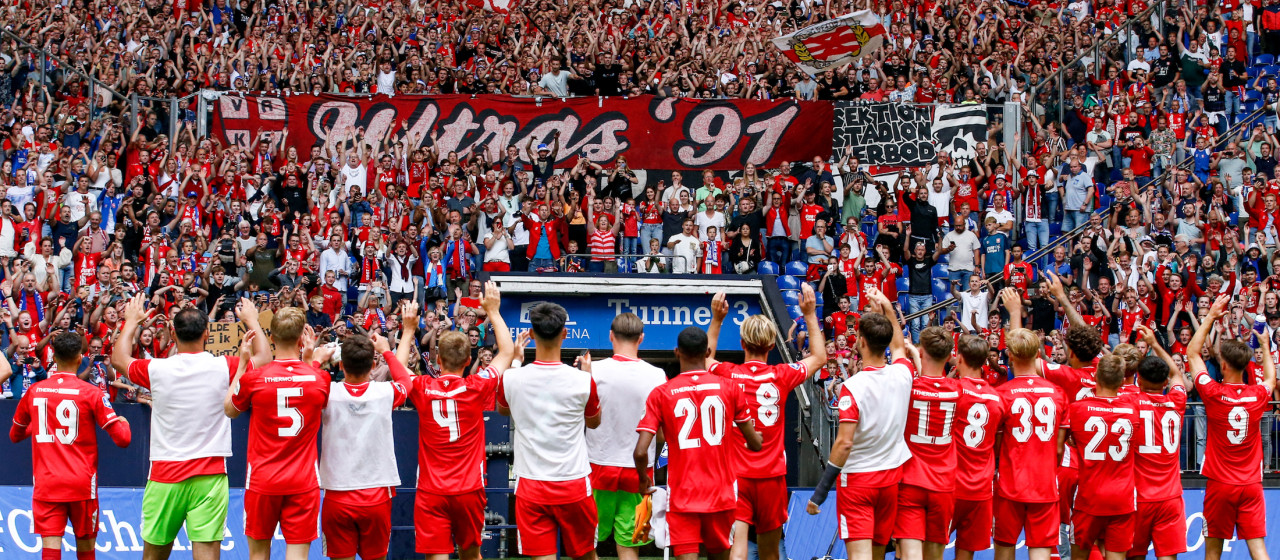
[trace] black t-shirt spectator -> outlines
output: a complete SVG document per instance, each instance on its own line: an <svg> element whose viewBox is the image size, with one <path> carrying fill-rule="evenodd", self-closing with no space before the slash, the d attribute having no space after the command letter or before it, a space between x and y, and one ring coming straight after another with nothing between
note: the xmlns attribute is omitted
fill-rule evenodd
<svg viewBox="0 0 1280 560"><path fill-rule="evenodd" d="M935 262L931 255L926 255L923 259L917 260L913 256L904 261L908 271L909 287L909 293L913 295L932 295L932 268Z"/></svg>
<svg viewBox="0 0 1280 560"><path fill-rule="evenodd" d="M1245 85L1247 80L1247 69L1243 61L1236 60L1224 61L1221 67L1221 71L1223 75L1223 84L1225 88L1230 89Z"/></svg>
<svg viewBox="0 0 1280 560"><path fill-rule="evenodd" d="M761 236L760 232L766 227L765 217L758 209L747 214L742 214L734 218L730 223L727 230L735 232L745 224L749 226L751 231L751 238L757 242L761 242Z"/></svg>
<svg viewBox="0 0 1280 560"><path fill-rule="evenodd" d="M1147 135L1146 129L1143 127L1135 124L1131 124L1120 130L1119 139L1127 143L1131 143L1135 140L1142 138L1145 139Z"/></svg>
<svg viewBox="0 0 1280 560"><path fill-rule="evenodd" d="M598 95L607 96L615 96L619 94L618 90L619 86L619 78L622 68L619 64L597 64L594 70L593 75L594 86L600 91Z"/></svg>
<svg viewBox="0 0 1280 560"><path fill-rule="evenodd" d="M1157 88L1162 88L1172 83L1177 76L1180 66L1172 55L1167 55L1159 58L1151 63L1151 81L1153 86Z"/></svg>

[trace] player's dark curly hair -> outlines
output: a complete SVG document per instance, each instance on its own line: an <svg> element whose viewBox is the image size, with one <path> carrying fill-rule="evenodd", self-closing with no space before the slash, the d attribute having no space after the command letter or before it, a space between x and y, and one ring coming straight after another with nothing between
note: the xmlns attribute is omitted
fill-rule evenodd
<svg viewBox="0 0 1280 560"><path fill-rule="evenodd" d="M1099 353L1102 347L1102 341L1099 333L1095 327L1080 325L1071 325L1066 332L1066 346L1079 361L1091 362Z"/></svg>
<svg viewBox="0 0 1280 560"><path fill-rule="evenodd" d="M54 335L50 341L50 345L53 349L55 361L61 364L65 364L80 359L84 346L84 336L77 332L73 331L61 331Z"/></svg>
<svg viewBox="0 0 1280 560"><path fill-rule="evenodd" d="M1170 371L1168 364L1162 359L1156 356L1147 356L1138 364L1138 376L1143 380L1153 384L1164 385L1167 381Z"/></svg>

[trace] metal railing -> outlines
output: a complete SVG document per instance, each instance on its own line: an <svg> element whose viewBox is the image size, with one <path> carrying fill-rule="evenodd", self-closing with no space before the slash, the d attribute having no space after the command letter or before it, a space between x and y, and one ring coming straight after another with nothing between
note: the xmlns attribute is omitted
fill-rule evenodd
<svg viewBox="0 0 1280 560"><path fill-rule="evenodd" d="M682 255L648 254L628 254L612 253L608 254L576 253L562 255L565 257L580 257L588 260L588 261L603 257L615 261L620 258L633 259L637 261L636 267L639 266L638 261L645 259L668 259L674 262L675 259L681 259L685 265L685 269L691 271L687 273L693 274L696 273L689 268L688 258ZM671 274L669 266L668 270L658 272L658 274Z"/></svg>
<svg viewBox="0 0 1280 560"><path fill-rule="evenodd" d="M1058 238L1050 241L1047 245L1024 257L1023 262L1033 263L1051 254L1059 246L1072 242L1086 231L1091 226L1087 220L1082 224L1078 225L1071 231L1061 233ZM1211 151L1236 138L1240 131L1256 123L1256 119L1262 116L1268 107L1264 106L1246 116L1242 117L1210 146ZM1148 191L1168 180L1177 171L1195 163L1194 156L1189 156L1169 167L1156 177L1142 190ZM932 314L957 304L958 300L949 297L920 311L904 315L904 323L920 317ZM1114 199L1108 208L1101 210L1095 210L1090 214L1098 214L1104 220L1131 198ZM1005 280L1005 275L1002 271L999 276L993 279L988 279L990 290L994 294Z"/></svg>
<svg viewBox="0 0 1280 560"><path fill-rule="evenodd" d="M1180 442L1181 470L1185 476L1199 476L1204 463L1204 456L1207 434L1207 425L1205 412L1202 402L1188 402L1181 429ZM1280 414L1275 408L1280 405L1280 401L1271 401L1269 409L1263 414L1259 431L1262 439L1263 453L1263 474L1280 473Z"/></svg>
<svg viewBox="0 0 1280 560"><path fill-rule="evenodd" d="M128 101L129 98L72 64L38 46L31 44L18 35L7 29L0 28L0 37L4 37L15 41L20 47L38 54L39 58L39 81L42 86L48 84L50 77L47 69L49 59L58 63L57 72L70 72L82 78L87 83L87 90L85 94L90 110L90 122L96 117L98 107L97 90L101 89L110 93L112 98L122 101Z"/></svg>

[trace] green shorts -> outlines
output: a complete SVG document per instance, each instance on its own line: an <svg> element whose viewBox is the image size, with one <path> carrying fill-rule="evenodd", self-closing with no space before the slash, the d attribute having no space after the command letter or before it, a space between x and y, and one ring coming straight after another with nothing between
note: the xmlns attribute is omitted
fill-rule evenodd
<svg viewBox="0 0 1280 560"><path fill-rule="evenodd" d="M598 514L597 541L605 541L612 533L617 544L627 547L637 547L649 544L652 540L637 542L631 540L635 530L636 522L635 510L644 497L640 494L620 491L594 490L593 494L597 507Z"/></svg>
<svg viewBox="0 0 1280 560"><path fill-rule="evenodd" d="M186 523L188 539L193 542L213 542L223 540L229 497L228 477L224 474L192 477L177 483L163 483L148 481L144 493L142 508L142 537L145 542L154 545L163 546L173 543L182 527Z"/></svg>

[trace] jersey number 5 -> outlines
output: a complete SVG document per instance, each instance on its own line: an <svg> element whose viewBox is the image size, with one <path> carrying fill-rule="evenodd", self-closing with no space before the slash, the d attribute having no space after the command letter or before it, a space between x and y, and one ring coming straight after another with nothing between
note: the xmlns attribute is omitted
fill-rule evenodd
<svg viewBox="0 0 1280 560"><path fill-rule="evenodd" d="M725 413L723 401L717 396L708 396L699 405L695 405L691 398L684 398L677 401L674 411L675 418L686 418L681 426L678 439L679 449L687 449L701 447L701 441L697 437L689 437L695 423L701 415L701 429L702 435L711 446L717 446L721 444L725 431Z"/></svg>
<svg viewBox="0 0 1280 560"><path fill-rule="evenodd" d="M278 428L278 437L294 437L299 434L303 426L303 417L297 408L288 406L288 399L292 397L300 397L304 394L301 387L288 387L277 389L277 414L278 418L283 419L288 418L291 423L287 426Z"/></svg>
<svg viewBox="0 0 1280 560"><path fill-rule="evenodd" d="M37 409L38 431L34 440L39 443L53 443L56 437L57 442L66 445L70 445L76 440L78 433L78 416L79 410L74 402L69 400L60 401L55 408L55 416L61 427L50 433L47 417L48 402L46 398L34 398L32 402Z"/></svg>

